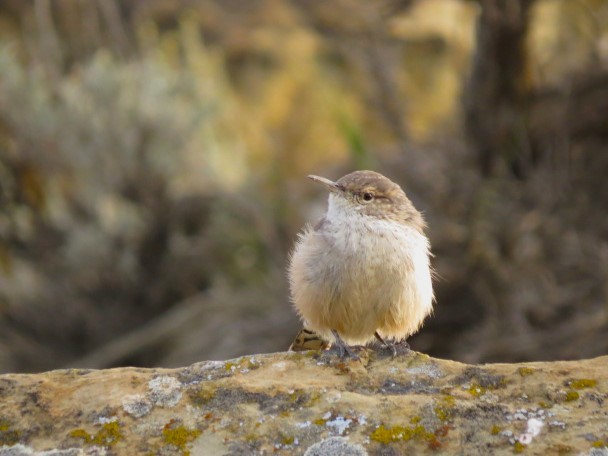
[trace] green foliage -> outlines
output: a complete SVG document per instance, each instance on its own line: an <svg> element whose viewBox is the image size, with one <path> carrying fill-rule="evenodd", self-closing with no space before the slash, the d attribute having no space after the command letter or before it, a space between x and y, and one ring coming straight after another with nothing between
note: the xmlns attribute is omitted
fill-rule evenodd
<svg viewBox="0 0 608 456"><path fill-rule="evenodd" d="M8 178L1 185L11 190L0 218L0 273L7 281L0 292L0 301L17 299L24 305L14 308L13 319L23 321L24 338L39 333L53 334L53 346L69 345L77 333L86 334L87 341L78 350L102 343L140 321L150 318L216 280L239 278L243 283L267 273L266 245L250 227L252 216L239 214L236 221L233 210L212 203L243 179L246 152L238 133L239 126L230 112L234 103L217 61L191 38L191 27L187 21L174 41L186 58L176 66L158 47L126 62L102 48L61 78L49 78L47 67L30 65L7 46L0 47L0 65L4 69L0 89L0 117L7 131L0 131L0 138L8 138L12 151L0 148L0 173L7 167ZM62 314L63 331L49 327L58 308ZM32 353L32 362L58 363L42 353ZM19 315L25 308L29 317Z"/></svg>

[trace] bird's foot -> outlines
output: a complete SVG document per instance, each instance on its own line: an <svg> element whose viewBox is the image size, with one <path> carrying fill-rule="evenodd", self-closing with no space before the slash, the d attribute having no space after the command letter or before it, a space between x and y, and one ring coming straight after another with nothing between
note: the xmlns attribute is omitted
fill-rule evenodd
<svg viewBox="0 0 608 456"><path fill-rule="evenodd" d="M410 347L405 338L401 340L396 342L392 341L387 341L383 338L382 338L378 332L375 332L375 336L378 341L386 348L390 351L393 358L399 355L407 355L410 351Z"/></svg>
<svg viewBox="0 0 608 456"><path fill-rule="evenodd" d="M361 361L360 356L355 352L360 350L364 350L364 346L350 346L341 338L336 330L331 330L335 338L335 342L334 345L338 351L338 355L341 359L348 358L352 359L356 361Z"/></svg>
<svg viewBox="0 0 608 456"><path fill-rule="evenodd" d="M394 344L394 348L396 352L397 355L405 355L410 354L411 350L410 346L406 340L407 339L402 339Z"/></svg>

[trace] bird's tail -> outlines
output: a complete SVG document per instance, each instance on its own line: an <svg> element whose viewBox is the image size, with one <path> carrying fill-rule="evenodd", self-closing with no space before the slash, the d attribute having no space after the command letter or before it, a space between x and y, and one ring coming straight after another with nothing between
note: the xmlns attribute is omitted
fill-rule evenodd
<svg viewBox="0 0 608 456"><path fill-rule="evenodd" d="M300 330L295 339L289 347L289 351L297 351L320 350L326 350L332 345L320 336L313 331L306 328Z"/></svg>

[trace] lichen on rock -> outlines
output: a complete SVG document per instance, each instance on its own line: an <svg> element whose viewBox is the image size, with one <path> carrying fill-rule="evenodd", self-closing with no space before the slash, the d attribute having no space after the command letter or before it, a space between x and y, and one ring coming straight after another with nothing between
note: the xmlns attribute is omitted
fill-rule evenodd
<svg viewBox="0 0 608 456"><path fill-rule="evenodd" d="M5 375L0 377L0 456L30 455L157 454L203 455L262 454L323 456L328 454L363 455L464 451L468 454L516 453L553 454L600 454L608 445L608 357L582 361L471 366L412 353L394 358L369 350L360 362L339 360L328 352L286 353L250 356L227 361L204 362L180 369L146 369L122 368L97 371L67 370L28 375Z"/></svg>

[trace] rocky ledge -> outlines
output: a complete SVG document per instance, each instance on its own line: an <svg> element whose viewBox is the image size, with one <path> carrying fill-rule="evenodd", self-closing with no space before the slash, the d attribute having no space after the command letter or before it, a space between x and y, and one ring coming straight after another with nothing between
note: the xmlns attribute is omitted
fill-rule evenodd
<svg viewBox="0 0 608 456"><path fill-rule="evenodd" d="M119 368L99 371L71 369L30 375L12 374L0 376L0 455L100 455L105 454L184 455L265 454L288 455L390 455L434 453L459 454L565 454L608 455L608 356L585 361L471 365L433 358L414 352L394 359L373 351L361 361L342 362L329 352L305 352L247 356L224 362L210 361L179 369Z"/></svg>

